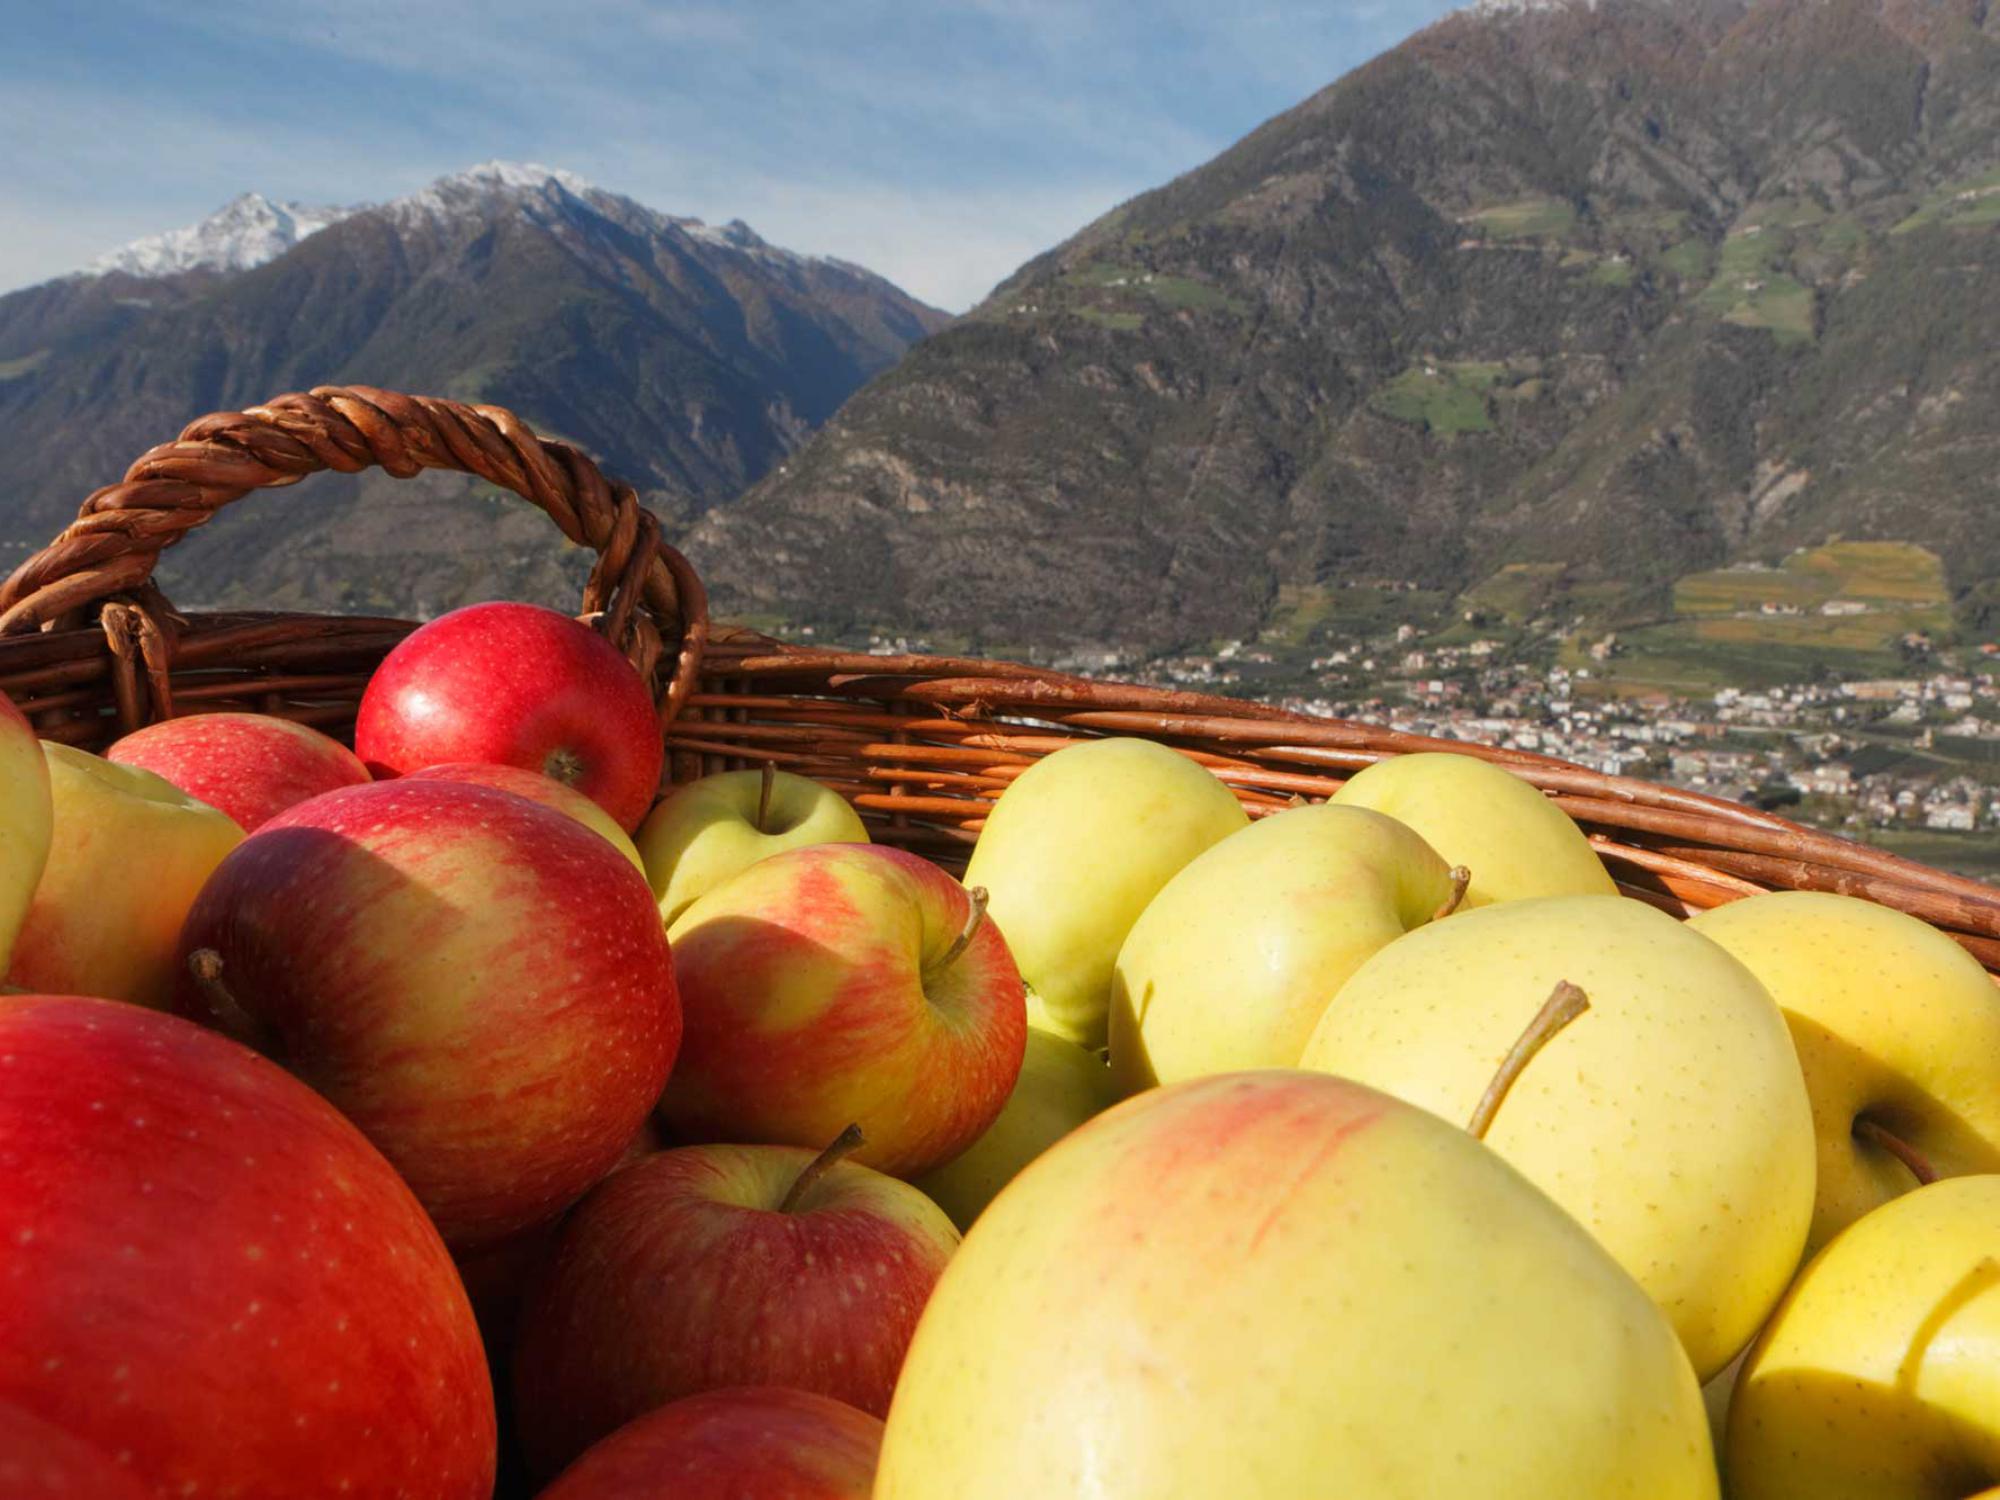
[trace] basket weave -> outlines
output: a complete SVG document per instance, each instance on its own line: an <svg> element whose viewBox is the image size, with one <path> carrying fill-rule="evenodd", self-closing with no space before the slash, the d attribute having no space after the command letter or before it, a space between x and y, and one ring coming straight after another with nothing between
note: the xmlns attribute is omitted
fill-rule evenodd
<svg viewBox="0 0 2000 1500"><path fill-rule="evenodd" d="M1626 892L1680 915L1769 889L1828 890L1864 897L1929 920L2000 972L2000 891L1731 802L1525 753L1413 735L1226 698L1095 681L999 661L808 650L744 630L711 629L701 582L627 486L611 484L577 449L538 437L508 411L357 387L330 387L199 420L84 502L77 521L0 585L0 685L46 737L97 748L143 724L179 714L237 708L273 713L346 735L369 673L414 622L317 614L176 612L150 579L159 551L252 489L289 485L323 468L350 473L376 465L402 478L432 467L467 471L541 506L566 536L598 553L579 615L626 651L658 703L672 781L768 762L829 783L857 805L875 837L960 867L993 799L1034 760L1081 737L1143 735L1188 753L1228 784L1254 817L1331 794L1354 771L1393 754L1441 748L1498 762L1542 789L1584 829Z"/></svg>

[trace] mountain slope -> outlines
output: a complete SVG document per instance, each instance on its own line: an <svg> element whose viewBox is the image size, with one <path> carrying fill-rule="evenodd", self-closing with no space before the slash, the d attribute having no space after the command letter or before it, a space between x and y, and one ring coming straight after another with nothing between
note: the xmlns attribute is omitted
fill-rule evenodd
<svg viewBox="0 0 2000 1500"><path fill-rule="evenodd" d="M1942 551L1969 603L2000 570L2000 535L1992 528L2000 373L1986 356L2000 336L2000 22L1981 0L1560 0L1459 12L1259 129L1209 164L1123 206L1024 267L980 307L878 379L742 501L704 519L692 543L725 608L911 628L980 645L1112 643L1151 650L1249 634L1287 592L1380 580L1454 594L1512 563L1540 564L1607 618L1642 617L1680 574L1841 534L1912 539Z"/></svg>
<svg viewBox="0 0 2000 1500"><path fill-rule="evenodd" d="M254 234L212 233L192 269L145 277L126 270L71 278L0 298L0 493L9 497L4 538L15 560L58 530L84 495L196 415L319 383L363 383L507 405L543 431L579 443L678 524L736 493L775 464L861 384L946 319L860 267L778 251L740 223L718 228L661 214L557 171L492 163L386 205L345 212L259 263ZM572 590L585 565L531 508L447 475L406 482L323 476L294 495L253 497L167 559L165 583L177 600L434 611L477 592L557 598ZM147 266L161 257L127 253L116 264Z"/></svg>

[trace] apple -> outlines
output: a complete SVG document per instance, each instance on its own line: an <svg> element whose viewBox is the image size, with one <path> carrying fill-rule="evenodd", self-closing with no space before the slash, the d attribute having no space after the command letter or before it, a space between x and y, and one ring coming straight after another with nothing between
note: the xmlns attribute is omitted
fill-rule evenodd
<svg viewBox="0 0 2000 1500"><path fill-rule="evenodd" d="M1466 867L1470 878L1463 905L1468 909L1504 900L1563 895L1617 895L1616 884L1578 826L1534 786L1491 762L1456 753L1426 752L1391 756L1355 774L1330 799L1333 805L1371 809L1403 821L1453 865Z"/></svg>
<svg viewBox="0 0 2000 1500"><path fill-rule="evenodd" d="M13 702L0 692L0 975L5 973L11 961L12 950L45 867L51 846L53 809L47 761L31 726Z"/></svg>
<svg viewBox="0 0 2000 1500"><path fill-rule="evenodd" d="M6 982L18 990L87 994L162 1009L169 1004L176 976L176 945L184 918L208 877L245 836L234 820L143 768L122 766L64 744L43 743L55 817L49 856L15 946Z"/></svg>
<svg viewBox="0 0 2000 1500"><path fill-rule="evenodd" d="M440 763L483 761L517 766L550 776L598 802L628 834L638 826L656 795L665 755L656 712L643 682L615 645L572 618L536 605L492 601L455 610L418 628L392 649L373 675L360 702L355 733L356 752L376 776L395 776Z"/></svg>
<svg viewBox="0 0 2000 1500"><path fill-rule="evenodd" d="M457 762L426 767L401 778L408 781L441 780L490 787L524 797L558 811L602 836L643 875L645 867L631 837L597 803L571 787L538 772L501 764Z"/></svg>
<svg viewBox="0 0 2000 1500"><path fill-rule="evenodd" d="M752 863L785 849L825 843L869 843L869 836L858 814L842 796L820 783L767 766L763 771L718 772L676 788L652 809L636 840L664 920L671 926L694 900L721 885Z"/></svg>
<svg viewBox="0 0 2000 1500"><path fill-rule="evenodd" d="M1044 1150L1119 1099L1107 1066L1097 1057L1067 1039L1029 1027L1020 1075L1002 1110L991 1126L964 1152L917 1179L915 1184L947 1213L963 1233L1003 1187Z"/></svg>
<svg viewBox="0 0 2000 1500"><path fill-rule="evenodd" d="M150 1492L134 1474L97 1450L12 1404L0 1399L0 1495L10 1500L149 1500Z"/></svg>
<svg viewBox="0 0 2000 1500"><path fill-rule="evenodd" d="M1754 1346L1736 1387L1724 1450L1724 1475L1733 1500L1887 1500L1966 1496L2000 1484L2000 1296L2000 1177L1985 1175L1939 1181L1898 1197L1847 1227L1806 1267Z"/></svg>
<svg viewBox="0 0 2000 1500"><path fill-rule="evenodd" d="M314 1092L236 1043L173 1017L94 998L9 995L0 1002L0 1396L128 1469L150 1495L285 1495L290 1500L400 1494L423 1500L485 1500L494 1482L496 1433L492 1393L473 1316L443 1243L406 1186L353 1126Z"/></svg>
<svg viewBox="0 0 2000 1500"><path fill-rule="evenodd" d="M269 821L220 865L186 919L176 1008L270 1054L342 1108L404 1175L455 1251L477 1250L553 1216L610 1169L647 1117L673 1062L680 1026L671 959L646 882L604 839L549 808L491 788L439 780L380 782L323 795Z"/></svg>
<svg viewBox="0 0 2000 1500"><path fill-rule="evenodd" d="M1975 958L1934 928L1913 917L1865 900L1828 893L1786 892L1749 897L1702 914L1688 924L1735 955L1762 981L1784 1011L1811 1099L1818 1147L1817 1190L1809 1253L1866 1212L1934 1177L2000 1172L2000 993Z"/></svg>
<svg viewBox="0 0 2000 1500"><path fill-rule="evenodd" d="M1781 1013L1754 976L1719 946L1647 904L1616 895L1520 899L1453 915L1386 946L1340 987L1304 1050L1300 1065L1367 1083L1452 1121L1470 1122L1507 1059L1558 986L1580 988L1589 1008L1522 1068L1484 1130L1485 1143L1576 1217L1665 1309L1703 1380L1723 1368L1757 1331L1798 1265L1812 1211L1815 1148L1810 1107Z"/></svg>
<svg viewBox="0 0 2000 1500"><path fill-rule="evenodd" d="M1027 1030L1021 980L1000 932L965 888L933 864L900 850L861 844L824 844L783 851L758 862L691 905L669 931L687 1024L680 1060L660 1102L661 1119L675 1140L821 1145L852 1120L868 1138L856 1159L898 1176L915 1176L960 1154L1001 1112L1020 1070Z"/></svg>
<svg viewBox="0 0 2000 1500"><path fill-rule="evenodd" d="M513 1368L518 1430L532 1469L547 1475L632 1418L682 1397L736 1385L779 1385L817 1392L879 1416L886 1409L912 1330L937 1278L960 1241L943 1212L910 1185L842 1159L860 1136L850 1129L822 1152L779 1146L696 1146L661 1152L612 1175L578 1205L522 1315Z"/></svg>
<svg viewBox="0 0 2000 1500"><path fill-rule="evenodd" d="M991 916L1009 941L1029 990L1029 1015L1036 1025L1097 1051L1105 1045L1114 960L1139 914L1172 877L1202 851L1246 826L1249 818L1228 788L1189 757L1149 740L1114 738L1072 744L1033 764L1007 788L985 820L966 872L966 884L988 890Z"/></svg>
<svg viewBox="0 0 2000 1500"><path fill-rule="evenodd" d="M1210 1073L1295 1065L1324 1008L1349 975L1374 952L1453 906L1453 874L1442 858L1406 826L1377 812L1320 805L1298 807L1264 818L1201 853L1167 883L1136 922L1116 959L1109 1033L1111 1067L1121 1094Z"/></svg>
<svg viewBox="0 0 2000 1500"><path fill-rule="evenodd" d="M540 1495L539 1500L826 1500L869 1500L883 1428L879 1419L821 1395L774 1386L734 1388L688 1397L637 1418L591 1448Z"/></svg>
<svg viewBox="0 0 2000 1500"><path fill-rule="evenodd" d="M225 813L248 833L276 814L321 793L370 781L368 770L352 752L332 738L302 724L269 715L227 712L195 715L151 724L119 739L104 754L110 762L154 772L190 796Z"/></svg>
<svg viewBox="0 0 2000 1500"><path fill-rule="evenodd" d="M1306 1496L1714 1500L1717 1482L1699 1392L1685 1356L1660 1312L1586 1232L1520 1175L1453 1125L1350 1081L1288 1070L1264 1070L1169 1085L1124 1102L1049 1149L997 1196L945 1271L918 1326L886 1424L874 1500L991 1500L1088 1495L1094 1500L1293 1500Z"/></svg>

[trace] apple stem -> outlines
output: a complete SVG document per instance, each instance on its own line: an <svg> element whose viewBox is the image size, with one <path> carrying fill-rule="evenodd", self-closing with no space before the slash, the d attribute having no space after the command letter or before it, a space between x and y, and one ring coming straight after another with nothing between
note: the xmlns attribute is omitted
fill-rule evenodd
<svg viewBox="0 0 2000 1500"><path fill-rule="evenodd" d="M193 950L188 956L187 966L216 1019L227 1032L266 1056L277 1058L281 1053L277 1035L239 1001L224 978L224 960L216 949L204 947Z"/></svg>
<svg viewBox="0 0 2000 1500"><path fill-rule="evenodd" d="M768 832L765 826L776 775L775 762L765 761L762 767L759 800L754 825L759 834Z"/></svg>
<svg viewBox="0 0 2000 1500"><path fill-rule="evenodd" d="M1434 912L1430 919L1433 923L1453 914L1461 905L1469 887L1471 873L1467 865L1454 865L1449 872L1450 890L1446 899Z"/></svg>
<svg viewBox="0 0 2000 1500"><path fill-rule="evenodd" d="M836 1138L804 1167L778 1206L779 1213L791 1213L815 1184L836 1164L865 1143L865 1138L858 1123L849 1123Z"/></svg>
<svg viewBox="0 0 2000 1500"><path fill-rule="evenodd" d="M1904 1164L1916 1178L1920 1186L1932 1184L1939 1179L1936 1170L1919 1149L1876 1120L1865 1115L1856 1119L1852 1128L1856 1137L1891 1154Z"/></svg>
<svg viewBox="0 0 2000 1500"><path fill-rule="evenodd" d="M1563 1029L1590 1008L1585 991L1566 980L1559 982L1503 1060L1477 1105L1466 1128L1475 1138L1483 1139L1512 1086L1536 1054Z"/></svg>
<svg viewBox="0 0 2000 1500"><path fill-rule="evenodd" d="M970 903L969 915L961 931L940 959L926 968L924 975L928 978L947 969L962 955L973 940L986 915L989 896L985 887L971 887L968 892Z"/></svg>

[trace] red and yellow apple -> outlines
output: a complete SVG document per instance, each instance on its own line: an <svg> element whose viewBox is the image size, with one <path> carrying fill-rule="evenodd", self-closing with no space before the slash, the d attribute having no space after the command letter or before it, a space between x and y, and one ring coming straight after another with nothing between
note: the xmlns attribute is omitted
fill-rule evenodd
<svg viewBox="0 0 2000 1500"><path fill-rule="evenodd" d="M0 1396L129 1469L150 1495L281 1495L293 1500L399 1494L431 1500L486 1500L496 1470L493 1397L473 1316L444 1245L405 1184L351 1124L314 1092L241 1046L177 1018L103 1000L36 996L0 996Z"/></svg>
<svg viewBox="0 0 2000 1500"><path fill-rule="evenodd" d="M45 868L51 845L53 810L48 765L36 735L23 714L4 694L0 694L0 976L7 972L15 942Z"/></svg>
<svg viewBox="0 0 2000 1500"><path fill-rule="evenodd" d="M153 772L192 797L223 812L249 833L273 816L318 794L371 780L363 763L341 743L307 726L270 715L228 712L181 717L141 728L113 743L104 757L112 762Z"/></svg>
<svg viewBox="0 0 2000 1500"><path fill-rule="evenodd" d="M555 610L512 602L488 602L457 609L413 631L389 653L369 681L358 710L355 750L375 775L396 776L434 764L479 760L517 766L550 776L598 802L627 833L637 828L656 795L665 755L656 713L644 684L618 649L596 632Z"/></svg>
<svg viewBox="0 0 2000 1500"><path fill-rule="evenodd" d="M747 1384L779 1385L817 1392L878 1415L886 1410L911 1332L960 1236L942 1212L912 1186L835 1156L848 1139L820 1152L780 1146L703 1146L664 1151L613 1174L578 1205L523 1313L513 1366L517 1429L532 1467L551 1474L588 1446L645 1411L702 1391Z"/></svg>
<svg viewBox="0 0 2000 1500"><path fill-rule="evenodd" d="M645 867L631 837L595 802L573 788L538 772L501 764L470 762L455 762L422 768L401 778L408 781L441 780L489 787L518 795L562 813L601 835L643 874Z"/></svg>
<svg viewBox="0 0 2000 1500"><path fill-rule="evenodd" d="M118 765L81 750L47 741L42 747L49 773L54 815L50 854L17 940L6 981L15 989L92 995L158 1008L168 1006L176 977L176 947L183 920L206 880L244 835L233 819L141 768Z"/></svg>
<svg viewBox="0 0 2000 1500"><path fill-rule="evenodd" d="M881 1439L881 1420L829 1398L800 1390L768 1386L732 1388L685 1398L634 1420L591 1448L540 1495L539 1500L756 1500L869 1500Z"/></svg>
<svg viewBox="0 0 2000 1500"><path fill-rule="evenodd" d="M784 851L757 862L689 907L669 931L687 1024L680 1061L661 1101L661 1120L675 1139L822 1145L851 1121L868 1137L856 1159L899 1176L917 1175L965 1150L999 1115L1020 1070L1027 1027L1022 983L1001 934L966 890L938 867L904 851L863 844L826 844Z"/></svg>
<svg viewBox="0 0 2000 1500"><path fill-rule="evenodd" d="M327 794L277 817L244 842L215 872L186 920L177 1008L266 1052L317 1088L352 1118L407 1179L455 1251L496 1243L559 1212L611 1168L646 1118L673 1063L680 1027L672 964L652 896L641 875L602 838L553 810L501 791L447 781L389 781Z"/></svg>

